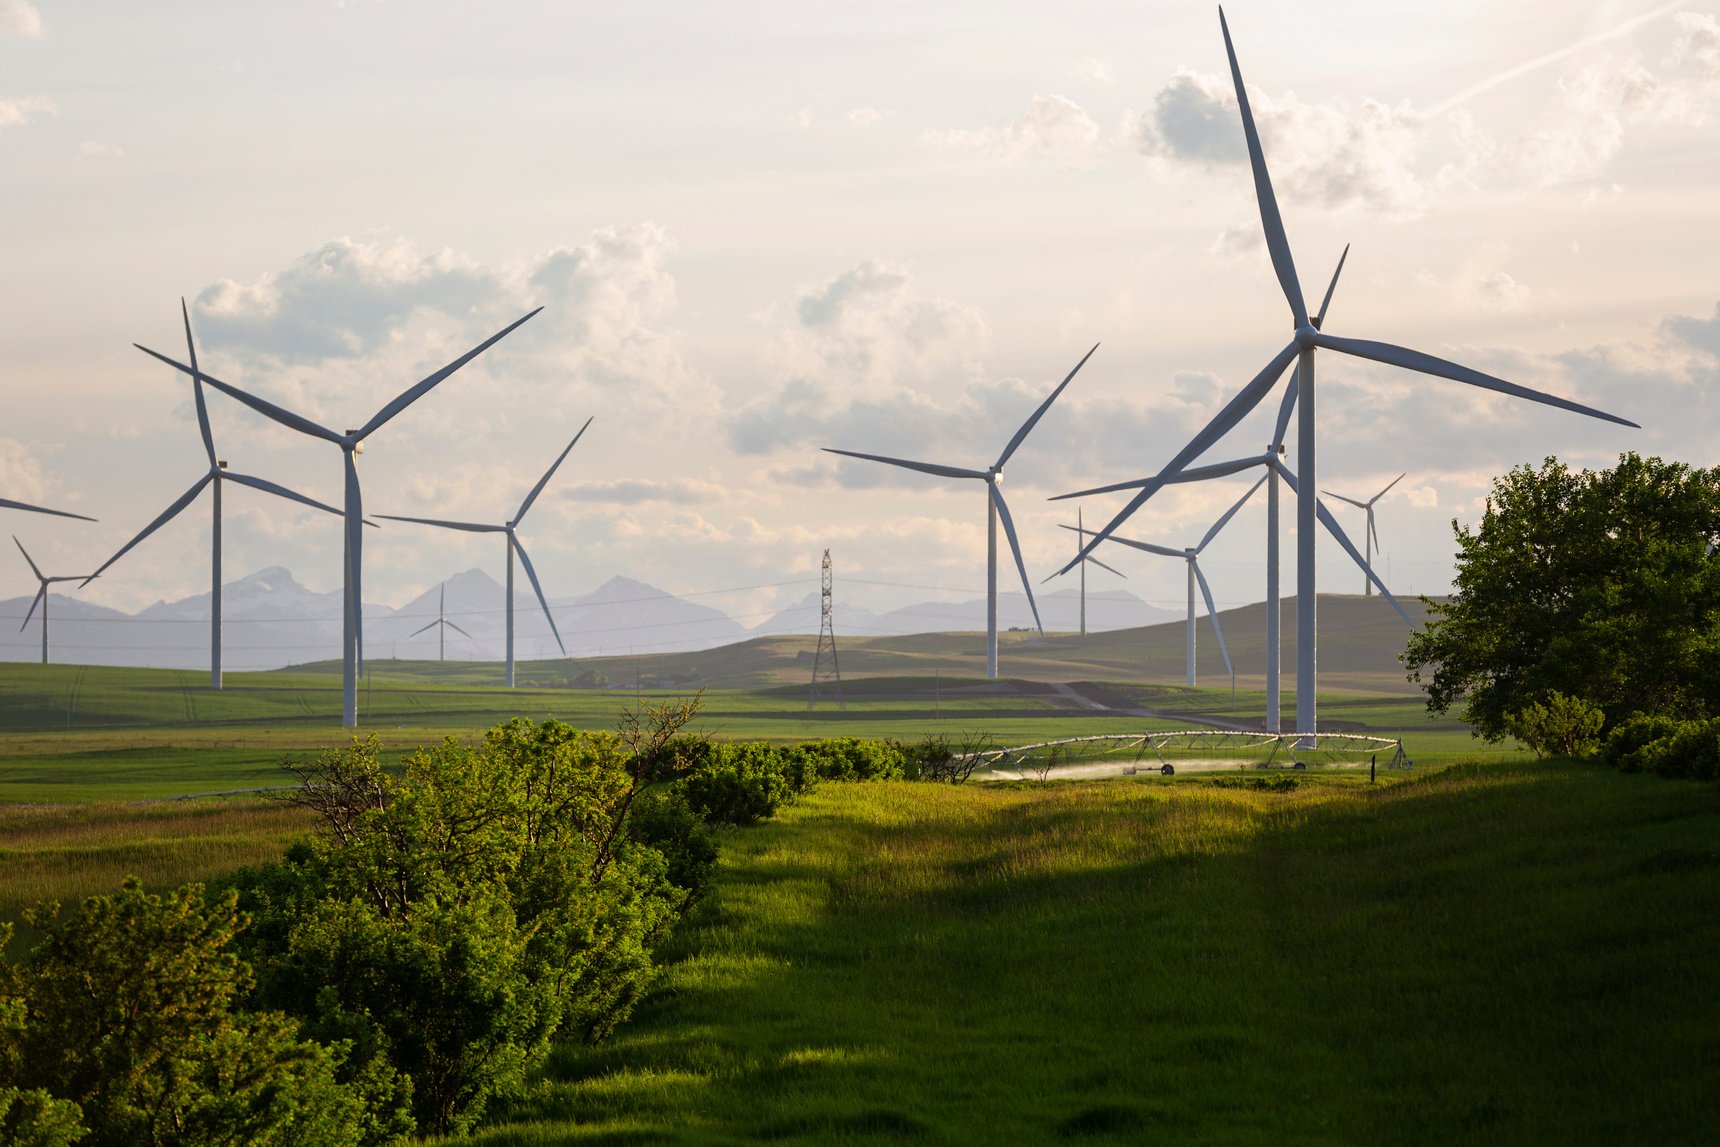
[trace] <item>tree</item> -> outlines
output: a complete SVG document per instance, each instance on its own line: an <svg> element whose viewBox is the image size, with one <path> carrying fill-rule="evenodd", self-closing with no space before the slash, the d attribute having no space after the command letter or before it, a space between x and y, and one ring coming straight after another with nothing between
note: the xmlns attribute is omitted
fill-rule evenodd
<svg viewBox="0 0 1720 1147"><path fill-rule="evenodd" d="M1537 469L1522 465L1494 482L1481 523L1474 529L1452 522L1458 548L1454 593L1448 603L1427 602L1431 616L1424 630L1412 635L1403 657L1410 679L1424 685L1431 712L1445 712L1455 703L1480 736L1497 741L1509 733L1513 717L1556 691L1599 708L1609 728L1634 714L1708 715L1720 713L1720 537L1720 469L1704 470L1626 453L1612 471L1574 471L1550 457Z"/></svg>
<svg viewBox="0 0 1720 1147"><path fill-rule="evenodd" d="M237 1011L236 997L250 985L250 970L230 946L245 922L232 896L207 900L200 885L188 885L163 896L147 894L133 877L115 895L92 897L64 915L52 901L25 914L44 936L26 964L11 971L3 1022L12 1028L0 1091L0 1125L21 1141L45 1144L77 1141L86 1147L242 1144L341 1147L360 1143L364 1112L358 1097L334 1081L338 1050L298 1038L297 1025L279 1014Z"/></svg>

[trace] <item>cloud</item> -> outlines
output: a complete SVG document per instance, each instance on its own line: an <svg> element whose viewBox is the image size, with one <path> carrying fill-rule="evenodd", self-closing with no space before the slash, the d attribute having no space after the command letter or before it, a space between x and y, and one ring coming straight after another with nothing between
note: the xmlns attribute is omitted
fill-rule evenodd
<svg viewBox="0 0 1720 1147"><path fill-rule="evenodd" d="M1414 214L1427 204L1429 189L1413 170L1420 141L1421 118L1407 104L1394 107L1369 99L1352 108L1302 101L1291 92L1276 98L1257 91L1251 94L1251 104L1279 193L1328 210L1359 206L1400 215ZM1229 80L1185 70L1177 73L1155 96L1150 110L1125 116L1124 132L1139 152L1150 157L1207 166L1243 165L1247 159L1238 106Z"/></svg>
<svg viewBox="0 0 1720 1147"><path fill-rule="evenodd" d="M1720 23L1713 14L1701 14L1687 11L1675 14L1674 21L1678 31L1670 59L1675 66L1688 61L1706 78L1720 78Z"/></svg>
<svg viewBox="0 0 1720 1147"><path fill-rule="evenodd" d="M95 141L86 141L80 144L79 151L83 156L93 158L118 159L125 155L124 149L117 145Z"/></svg>
<svg viewBox="0 0 1720 1147"><path fill-rule="evenodd" d="M1035 96L1023 118L1002 127L989 126L976 129L928 131L924 137L927 142L946 148L975 151L1000 160L1011 161L1032 157L1052 159L1073 166L1087 162L1101 145L1101 129L1088 113L1076 103L1060 95Z"/></svg>
<svg viewBox="0 0 1720 1147"><path fill-rule="evenodd" d="M709 482L690 479L666 480L624 479L580 483L570 486L560 497L568 501L608 503L626 505L661 502L683 505L693 505L721 500L725 496L722 487Z"/></svg>
<svg viewBox="0 0 1720 1147"><path fill-rule="evenodd" d="M1114 86L1116 81L1110 65L1104 60L1092 57L1079 60L1072 72L1072 79L1084 86L1094 88L1106 88Z"/></svg>
<svg viewBox="0 0 1720 1147"><path fill-rule="evenodd" d="M24 443L8 437L0 437L0 497L32 504L44 505L58 484L51 481L31 448Z"/></svg>
<svg viewBox="0 0 1720 1147"><path fill-rule="evenodd" d="M33 5L23 0L0 0L0 36L15 36L25 38L38 38L42 36L44 27L40 13Z"/></svg>
<svg viewBox="0 0 1720 1147"><path fill-rule="evenodd" d="M895 115L895 110L887 108L861 107L849 111L846 118L851 125L862 128L871 127Z"/></svg>
<svg viewBox="0 0 1720 1147"><path fill-rule="evenodd" d="M43 96L31 96L0 99L0 128L27 124L45 115L55 115L59 109L53 100Z"/></svg>
<svg viewBox="0 0 1720 1147"><path fill-rule="evenodd" d="M1478 303L1484 309L1505 312L1522 310L1530 294L1530 289L1502 270L1481 276L1475 283L1475 296Z"/></svg>

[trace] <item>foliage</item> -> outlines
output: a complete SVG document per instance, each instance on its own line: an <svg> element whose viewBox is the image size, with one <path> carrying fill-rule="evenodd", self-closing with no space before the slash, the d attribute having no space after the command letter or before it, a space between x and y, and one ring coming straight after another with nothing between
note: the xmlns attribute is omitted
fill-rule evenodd
<svg viewBox="0 0 1720 1147"><path fill-rule="evenodd" d="M1555 691L1600 707L1610 727L1637 713L1689 716L1720 712L1720 560L1711 549L1720 538L1720 473L1626 453L1612 471L1572 471L1551 457L1538 470L1523 466L1496 480L1479 527L1453 526L1459 550L1453 596L1446 604L1427 602L1432 615L1424 630L1412 635L1403 657L1411 679L1424 684L1429 711L1442 712L1461 701L1464 718L1487 740L1500 740L1526 705Z"/></svg>
<svg viewBox="0 0 1720 1147"><path fill-rule="evenodd" d="M146 893L136 880L128 880L116 895L91 897L69 914L50 901L28 915L44 936L25 965L11 970L6 1021L15 1036L5 1062L7 1119L23 1117L7 1129L25 1142L97 1145L178 1144L340 1145L360 1143L361 1105L357 1096L334 1080L340 1050L299 1038L297 1025L278 1013L244 1013L233 1006L250 981L250 969L232 950L232 939L245 923L232 894L211 902L195 884L161 896Z"/></svg>
<svg viewBox="0 0 1720 1147"><path fill-rule="evenodd" d="M1507 718L1507 729L1511 735L1532 749L1538 757L1557 756L1576 758L1591 755L1599 744L1605 716L1599 707L1580 698L1551 691L1544 700L1533 702Z"/></svg>
<svg viewBox="0 0 1720 1147"><path fill-rule="evenodd" d="M626 714L618 733L588 733L556 721L514 720L490 730L477 748L449 740L408 757L399 776L382 768L375 736L292 767L303 786L284 799L314 811L322 827L313 843L292 851L284 863L245 873L238 883L259 923L247 942L261 969L258 999L302 1018L317 1037L350 1041L349 1078L382 1107L408 1101L418 1127L445 1132L468 1128L493 1097L516 1092L562 1030L598 1039L626 1017L653 974L652 950L706 877L712 857L697 826L676 815L673 798L649 801L640 822L651 843L627 832L634 802L656 778L685 771L668 745L698 709L698 700ZM650 844L672 845L672 859Z"/></svg>
<svg viewBox="0 0 1720 1147"><path fill-rule="evenodd" d="M938 733L927 735L914 750L915 763L914 774L918 779L959 785L965 783L981 763L982 755L993 748L993 737L988 733L965 733L959 742L952 744L947 734Z"/></svg>
<svg viewBox="0 0 1720 1147"><path fill-rule="evenodd" d="M1651 771L1663 776L1705 780L1720 779L1720 718L1690 721L1639 716L1618 726L1608 739L1602 754L1607 761L1624 772Z"/></svg>

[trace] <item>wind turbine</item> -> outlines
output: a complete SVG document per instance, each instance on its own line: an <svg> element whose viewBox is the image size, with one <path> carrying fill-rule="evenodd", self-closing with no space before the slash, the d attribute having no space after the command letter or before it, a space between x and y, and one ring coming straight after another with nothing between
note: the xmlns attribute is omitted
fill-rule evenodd
<svg viewBox="0 0 1720 1147"><path fill-rule="evenodd" d="M1370 566L1374 547L1378 542L1374 510L1375 504L1407 474L1401 474L1373 497L1365 501L1360 501L1340 495L1328 490L1322 492L1339 500L1364 510L1366 514L1366 523L1364 537L1365 550ZM1364 579L1364 596L1372 596L1372 580Z"/></svg>
<svg viewBox="0 0 1720 1147"><path fill-rule="evenodd" d="M1127 577L1121 572L1091 556L1078 559L1081 561L1080 580L1080 635L1083 640L1087 637L1086 612L1086 564L1093 564L1120 577ZM1084 528L1081 510L1078 507L1078 522L1074 528L1078 535L1077 548L1078 552L1089 533ZM1048 581L1049 577L1041 581Z"/></svg>
<svg viewBox="0 0 1720 1147"><path fill-rule="evenodd" d="M987 624L987 676L993 679L998 676L997 611L997 528L1000 516L1038 629L1043 632L1013 522L999 487L1004 466L1028 434L1097 348L1096 343L1020 428L990 468L983 471L828 448L823 449L834 454L880 462L942 477L979 480L986 483L988 507Z"/></svg>
<svg viewBox="0 0 1720 1147"><path fill-rule="evenodd" d="M1197 545L1180 550L1112 535L1109 541L1150 553L1183 559L1186 563L1187 583L1186 667L1187 685L1192 689L1196 684L1196 614L1195 593L1197 585L1204 600L1227 671L1234 681L1234 670L1226 647L1210 587L1199 566L1198 557L1267 480L1269 475L1263 474L1209 529Z"/></svg>
<svg viewBox="0 0 1720 1147"><path fill-rule="evenodd" d="M503 524L470 523L389 515L376 515L381 518L476 533L502 533L506 535L507 549L506 599L506 685L511 688L515 686L514 557L516 551L564 656L566 651L534 567L516 533L516 529L535 500L593 420L589 416L586 422L526 497L513 517Z"/></svg>
<svg viewBox="0 0 1720 1147"><path fill-rule="evenodd" d="M223 591L222 568L222 484L227 480L247 486L339 516L343 511L266 480L228 470L226 461L217 459L201 379L193 374L195 406L199 428L209 464L208 470L171 505L122 547L90 576L90 581L99 576L128 552L190 505L207 485L212 489L211 518L211 689L222 689L222 605ZM182 297L182 314L191 369L197 371L197 357L186 304Z"/></svg>
<svg viewBox="0 0 1720 1147"><path fill-rule="evenodd" d="M52 583L87 580L86 575L52 576L44 575L14 534L13 539L39 582L39 589L20 627L20 633L26 628L39 603L42 610L42 664L47 665L49 661L49 612L48 593Z"/></svg>
<svg viewBox="0 0 1720 1147"><path fill-rule="evenodd" d="M445 583L439 589L439 607L437 619L408 635L409 639L434 628L439 629L439 662L445 661L445 638L446 630L451 628L471 640L471 635L456 624L445 618Z"/></svg>
<svg viewBox="0 0 1720 1147"><path fill-rule="evenodd" d="M339 433L224 382L199 370L135 343L145 353L213 387L280 424L337 446L343 451L345 488L345 543L343 633L343 726L357 726L357 680L362 654L362 543L363 509L356 460L365 439L461 367L539 312L540 306L400 394L357 429Z"/></svg>
<svg viewBox="0 0 1720 1147"><path fill-rule="evenodd" d="M1163 484L1227 433L1265 397L1293 361L1298 363L1298 455L1296 472L1301 481L1297 504L1297 733L1316 733L1317 639L1315 548L1317 490L1315 352L1322 348L1455 381L1632 427L1639 424L1588 406L1524 387L1441 358L1392 344L1334 336L1313 325L1305 303L1228 28L1220 8L1221 27L1237 96L1268 252L1294 324L1292 339L1117 515L1088 545L1088 550L1104 540Z"/></svg>

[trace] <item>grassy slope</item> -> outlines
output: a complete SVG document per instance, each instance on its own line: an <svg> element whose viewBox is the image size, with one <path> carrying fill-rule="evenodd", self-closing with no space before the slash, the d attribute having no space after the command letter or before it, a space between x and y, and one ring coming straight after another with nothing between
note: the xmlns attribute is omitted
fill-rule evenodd
<svg viewBox="0 0 1720 1147"><path fill-rule="evenodd" d="M1720 1001L1706 985L1720 935L1720 788L1616 775L1594 766L1464 766L1385 787L1312 785L1284 795L1183 781L1007 789L829 785L773 823L727 837L717 892L656 995L609 1045L562 1054L544 1094L507 1126L479 1134L478 1144L786 1141L1052 1142L1074 1134L1224 1143L1698 1142L1711 1122L1720 1040Z"/></svg>

